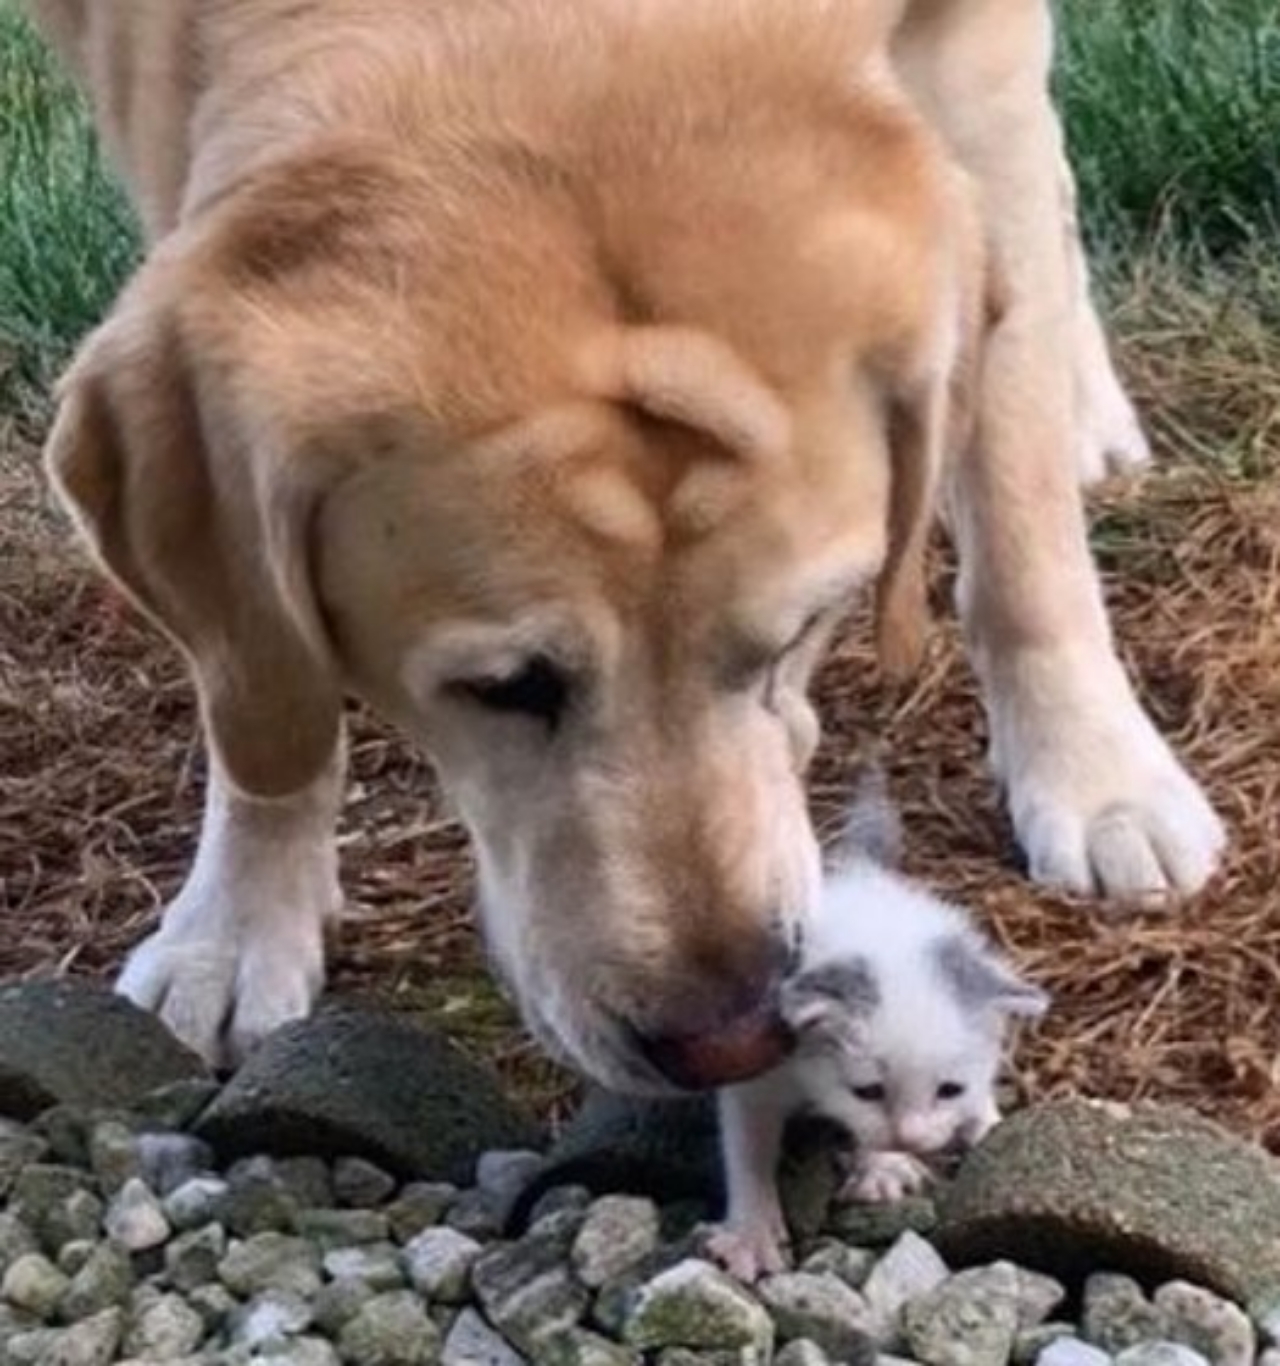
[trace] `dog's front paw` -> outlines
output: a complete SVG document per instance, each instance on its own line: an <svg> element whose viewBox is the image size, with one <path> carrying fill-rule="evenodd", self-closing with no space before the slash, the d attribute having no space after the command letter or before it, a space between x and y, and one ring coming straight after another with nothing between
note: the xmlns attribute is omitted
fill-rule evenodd
<svg viewBox="0 0 1280 1366"><path fill-rule="evenodd" d="M918 1159L906 1153L894 1152L871 1152L860 1156L852 1174L838 1194L838 1200L848 1203L885 1204L894 1203L926 1189L933 1179L929 1169Z"/></svg>
<svg viewBox="0 0 1280 1366"><path fill-rule="evenodd" d="M1202 793L1145 715L1113 660L1098 666L1107 680L1105 688L1064 671L1054 678L1052 660L1025 673L1015 688L992 692L993 760L1005 788L1014 827L1034 881L1074 892L1143 905L1198 891L1215 871L1227 842L1223 825Z"/></svg>
<svg viewBox="0 0 1280 1366"><path fill-rule="evenodd" d="M261 1040L279 1026L308 1014L323 985L323 946L319 923L310 916L288 916L286 924L244 925L210 916L185 927L165 925L134 949L115 988L143 1008L154 1011L181 1041L214 1067L236 1066Z"/></svg>
<svg viewBox="0 0 1280 1366"><path fill-rule="evenodd" d="M785 1251L786 1235L777 1230L770 1221L762 1219L750 1224L725 1223L708 1231L704 1240L704 1253L738 1280L750 1284L764 1276L778 1274L786 1269L787 1261Z"/></svg>
<svg viewBox="0 0 1280 1366"><path fill-rule="evenodd" d="M1078 424L1077 447L1077 465L1082 486L1089 487L1111 476L1128 475L1140 470L1152 461L1152 452L1136 410L1115 375L1108 369L1087 388Z"/></svg>

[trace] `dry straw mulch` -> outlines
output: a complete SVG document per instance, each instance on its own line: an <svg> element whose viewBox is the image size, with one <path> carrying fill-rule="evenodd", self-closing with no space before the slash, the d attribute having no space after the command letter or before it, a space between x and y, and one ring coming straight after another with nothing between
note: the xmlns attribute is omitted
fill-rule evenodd
<svg viewBox="0 0 1280 1366"><path fill-rule="evenodd" d="M1164 286L1133 296L1120 318L1127 369L1164 448L1179 453L1144 484L1100 503L1094 529L1118 636L1150 709L1205 783L1233 830L1231 860L1206 895L1169 913L1132 918L1036 891L1017 876L1010 838L982 764L982 718L950 624L942 624L920 680L887 721L894 789L905 810L911 868L977 909L1038 980L1054 991L1056 1010L1020 1048L1018 1082L1027 1097L1082 1091L1122 1099L1153 1097L1185 1101L1280 1150L1280 479L1280 340L1241 304L1172 296ZM178 884L195 846L202 766L188 685L175 658L95 581L42 500L29 457L12 438L0 461L0 974L111 973ZM488 985L466 913L471 871L463 840L440 803L427 766L373 720L355 716L352 791L341 839L352 914L335 943L335 987L369 989L434 1018L493 1061L544 1110L560 1112L574 1084L539 1058ZM819 696L828 731L812 789L820 822L836 818L870 717L884 714L863 638L851 632L825 670ZM940 564L937 598L944 603L950 570Z"/></svg>

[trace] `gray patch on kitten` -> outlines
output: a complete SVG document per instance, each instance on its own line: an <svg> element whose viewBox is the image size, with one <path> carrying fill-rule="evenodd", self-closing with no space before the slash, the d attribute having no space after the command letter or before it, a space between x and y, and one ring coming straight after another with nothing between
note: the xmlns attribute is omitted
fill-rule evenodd
<svg viewBox="0 0 1280 1366"><path fill-rule="evenodd" d="M942 978L964 1007L975 1010L994 1008L1008 1015L1038 1015L1048 1006L1048 997L1044 992L1021 979L983 944L964 935L951 935L936 942L930 950Z"/></svg>
<svg viewBox="0 0 1280 1366"><path fill-rule="evenodd" d="M803 973L796 979L793 989L801 997L821 997L856 1016L868 1016L878 1008L882 999L881 989L870 964L864 958L856 958L828 963L819 968Z"/></svg>

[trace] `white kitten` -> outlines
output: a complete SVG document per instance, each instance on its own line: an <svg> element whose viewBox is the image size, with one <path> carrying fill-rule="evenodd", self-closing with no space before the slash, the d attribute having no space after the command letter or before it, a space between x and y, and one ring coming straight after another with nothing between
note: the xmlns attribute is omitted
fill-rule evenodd
<svg viewBox="0 0 1280 1366"><path fill-rule="evenodd" d="M798 1047L788 1061L759 1079L720 1091L719 1107L728 1199L727 1219L711 1239L711 1252L746 1281L782 1268L787 1233L777 1193L776 1172L786 1122L799 1113L820 1114L842 1125L854 1142L852 1171L842 1198L889 1202L921 1188L931 1176L925 1161L975 1144L999 1118L994 1092L1009 1017L1041 1015L1049 1003L1046 994L1024 982L973 928L964 912L864 855L856 855L828 876L815 920L809 925L801 967L784 991L783 1010L798 1033Z"/></svg>

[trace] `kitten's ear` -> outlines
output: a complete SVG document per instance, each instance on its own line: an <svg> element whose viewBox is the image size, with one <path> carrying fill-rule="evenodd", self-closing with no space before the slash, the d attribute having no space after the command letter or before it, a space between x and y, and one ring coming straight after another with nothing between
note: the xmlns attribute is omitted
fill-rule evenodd
<svg viewBox="0 0 1280 1366"><path fill-rule="evenodd" d="M857 1044L864 1036L866 1023L880 1001L880 991L870 964L861 956L830 962L800 973L783 988L781 1007L785 1019L798 1034L820 1034L845 1044Z"/></svg>
<svg viewBox="0 0 1280 1366"><path fill-rule="evenodd" d="M962 1002L975 1008L992 1010L1002 1015L1039 1019L1047 1010L1051 1000L1046 992L1021 978L1010 964L974 936L952 935L940 941L935 950L939 970Z"/></svg>

